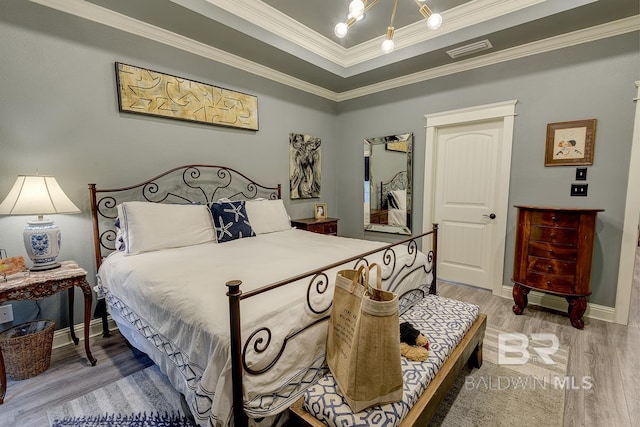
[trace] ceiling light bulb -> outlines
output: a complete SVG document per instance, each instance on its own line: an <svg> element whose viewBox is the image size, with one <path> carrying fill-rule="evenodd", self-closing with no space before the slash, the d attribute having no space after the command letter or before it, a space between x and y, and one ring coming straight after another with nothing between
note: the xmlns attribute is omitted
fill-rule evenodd
<svg viewBox="0 0 640 427"><path fill-rule="evenodd" d="M353 0L349 5L349 15L352 17L357 17L363 14L365 6L363 1L361 0Z"/></svg>
<svg viewBox="0 0 640 427"><path fill-rule="evenodd" d="M334 28L334 32L337 38L344 38L347 34L349 29L347 24L343 22L339 22Z"/></svg>
<svg viewBox="0 0 640 427"><path fill-rule="evenodd" d="M394 49L394 43L392 39L385 39L382 44L381 48L383 53L389 53L393 51Z"/></svg>
<svg viewBox="0 0 640 427"><path fill-rule="evenodd" d="M427 27L432 30L435 30L439 28L442 24L443 20L441 15L437 13L433 13L427 20Z"/></svg>

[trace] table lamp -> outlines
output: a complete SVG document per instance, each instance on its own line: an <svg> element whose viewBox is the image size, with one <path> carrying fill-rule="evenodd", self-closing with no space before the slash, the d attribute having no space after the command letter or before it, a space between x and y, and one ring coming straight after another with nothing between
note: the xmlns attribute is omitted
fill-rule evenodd
<svg viewBox="0 0 640 427"><path fill-rule="evenodd" d="M56 261L60 248L60 231L57 225L51 220L43 218L44 214L79 213L81 212L66 195L62 190L54 177L37 175L33 176L19 175L13 187L0 206L0 215L38 215L37 220L28 221L23 234L26 252L34 264L30 271L48 270L60 267L60 263Z"/></svg>

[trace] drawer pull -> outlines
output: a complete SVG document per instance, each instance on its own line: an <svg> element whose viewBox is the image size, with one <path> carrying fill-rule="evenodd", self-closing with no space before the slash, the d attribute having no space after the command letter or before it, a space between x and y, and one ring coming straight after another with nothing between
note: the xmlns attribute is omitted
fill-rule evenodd
<svg viewBox="0 0 640 427"><path fill-rule="evenodd" d="M550 286L552 283L551 281L546 281L546 284Z"/></svg>
<svg viewBox="0 0 640 427"><path fill-rule="evenodd" d="M559 219L555 216L552 216L552 221L557 222L558 220Z"/></svg>
<svg viewBox="0 0 640 427"><path fill-rule="evenodd" d="M552 265L548 265L548 269L551 273L553 270L553 266Z"/></svg>
<svg viewBox="0 0 640 427"><path fill-rule="evenodd" d="M554 255L554 251L553 250L549 250L549 254L552 255Z"/></svg>

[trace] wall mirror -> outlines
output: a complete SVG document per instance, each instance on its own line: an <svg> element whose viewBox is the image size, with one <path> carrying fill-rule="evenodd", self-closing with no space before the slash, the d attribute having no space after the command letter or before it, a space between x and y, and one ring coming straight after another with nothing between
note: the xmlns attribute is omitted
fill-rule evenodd
<svg viewBox="0 0 640 427"><path fill-rule="evenodd" d="M410 235L411 231L412 183L412 155L413 133L407 133L380 137L364 139L364 230L373 231Z"/></svg>

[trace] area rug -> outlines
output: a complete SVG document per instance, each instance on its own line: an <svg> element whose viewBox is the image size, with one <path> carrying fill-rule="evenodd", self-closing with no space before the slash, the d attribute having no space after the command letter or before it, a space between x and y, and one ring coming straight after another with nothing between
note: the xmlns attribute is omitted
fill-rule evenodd
<svg viewBox="0 0 640 427"><path fill-rule="evenodd" d="M498 334L505 333L487 326L483 347L483 366L478 369L466 368L462 371L455 384L446 396L429 426L497 426L530 425L563 426L565 390L569 383L566 373L569 350L561 345L555 353L550 348L553 344L547 340L541 341L533 340L521 334L515 336L515 342L507 339L507 343L514 343L516 352L504 352L505 347L501 347L503 354L515 360L522 357L522 364L499 364L498 352ZM553 363L547 363L536 350L549 352Z"/></svg>
<svg viewBox="0 0 640 427"><path fill-rule="evenodd" d="M190 427L194 425L183 413L180 407L180 395L170 384L166 376L160 372L157 366L153 365L118 381L103 387L48 411L50 427Z"/></svg>
<svg viewBox="0 0 640 427"><path fill-rule="evenodd" d="M536 349L548 349L551 343L533 340L522 335L517 336L527 342L526 352L505 353L512 357L528 355L525 363L514 365L499 364L498 336L504 332L487 326L483 347L483 366L478 369L465 368L445 398L431 422L430 426L511 426L515 424L529 425L562 426L563 421L568 349L562 346L550 356L554 363L548 364L537 354ZM48 411L50 427L189 427L194 426L181 410L179 396L159 369L154 365L95 391Z"/></svg>

